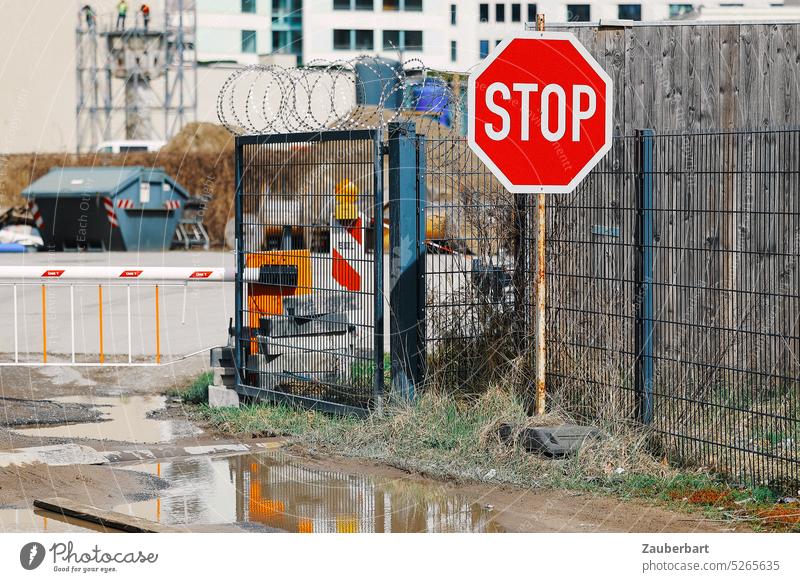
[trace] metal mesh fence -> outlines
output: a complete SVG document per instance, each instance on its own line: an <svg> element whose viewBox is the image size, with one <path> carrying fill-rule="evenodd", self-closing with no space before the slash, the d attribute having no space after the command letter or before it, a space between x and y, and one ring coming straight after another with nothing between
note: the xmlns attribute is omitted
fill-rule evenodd
<svg viewBox="0 0 800 582"><path fill-rule="evenodd" d="M613 149L573 194L547 197L548 385L551 406L584 421L603 424L649 418L642 413L642 401L652 408L652 426L664 451L679 459L708 466L750 482L766 482L782 487L798 481L800 424L800 308L798 262L800 255L800 130L656 135L650 138L651 158L643 157L645 135L616 137ZM531 202L509 195L459 138L428 139L428 229L429 255L426 323L429 369L429 382L467 390L516 371L525 385L531 327L531 276L535 272Z"/></svg>
<svg viewBox="0 0 800 582"><path fill-rule="evenodd" d="M800 363L797 352L800 347L800 276L797 265L800 253L800 130L656 136L654 140L653 205L654 401L654 428L665 435L668 446L683 458L698 459L708 465L754 481L778 483L800 479Z"/></svg>
<svg viewBox="0 0 800 582"><path fill-rule="evenodd" d="M615 139L612 149L572 194L548 195L547 208L547 380L552 404L581 419L593 422L630 418L634 412L634 374L636 355L635 329L636 321L636 231L638 171L637 158L638 137L620 137Z"/></svg>
<svg viewBox="0 0 800 582"><path fill-rule="evenodd" d="M527 348L530 325L532 231L529 227L532 201L529 197L510 195L471 151L465 139L458 137L428 137L426 143L427 175L426 237L428 248L426 268L426 336L428 367L427 383L438 388L463 392L479 391L496 381L508 381L510 368L519 370L521 380L527 365Z"/></svg>
<svg viewBox="0 0 800 582"><path fill-rule="evenodd" d="M382 304L375 290L382 288L382 237L374 237L375 209L381 209L383 183L379 133L372 130L243 137L237 139L238 176L237 201L238 232L237 337L242 389L250 394L303 401L319 407L365 409L371 404L378 379L382 379Z"/></svg>

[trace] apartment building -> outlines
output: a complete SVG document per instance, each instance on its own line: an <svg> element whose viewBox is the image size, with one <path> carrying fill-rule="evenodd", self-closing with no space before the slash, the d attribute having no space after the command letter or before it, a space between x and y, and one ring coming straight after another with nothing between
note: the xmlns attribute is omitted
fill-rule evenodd
<svg viewBox="0 0 800 582"><path fill-rule="evenodd" d="M700 3L683 0L605 0L579 1L542 0L537 2L507 1L482 2L478 0L302 0L302 51L305 62L317 59L333 61L366 53L404 59L419 58L429 66L440 69L464 71L473 66L507 35L524 28L525 22L534 22L538 13L545 14L548 23L630 20L659 21L687 17ZM718 0L702 2L704 6L726 9L734 20L737 8L758 9L767 14L774 11L779 19L781 0Z"/></svg>
<svg viewBox="0 0 800 582"><path fill-rule="evenodd" d="M197 44L197 57L199 62L234 62L242 64L258 63L258 54L268 54L271 50L271 34L270 17L272 0L196 0L197 20L196 40Z"/></svg>

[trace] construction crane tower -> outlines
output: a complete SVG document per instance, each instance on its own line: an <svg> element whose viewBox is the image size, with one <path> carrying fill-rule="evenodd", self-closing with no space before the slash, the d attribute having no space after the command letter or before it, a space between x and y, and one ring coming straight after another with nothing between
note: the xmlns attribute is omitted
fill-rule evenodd
<svg viewBox="0 0 800 582"><path fill-rule="evenodd" d="M76 121L78 152L94 151L100 142L115 140L168 140L188 122L196 119L197 71L196 44L196 0L161 0L163 10L145 22L140 11L128 16L128 26L118 26L115 13L87 15L85 7L79 11L76 32L76 70L77 92Z"/></svg>

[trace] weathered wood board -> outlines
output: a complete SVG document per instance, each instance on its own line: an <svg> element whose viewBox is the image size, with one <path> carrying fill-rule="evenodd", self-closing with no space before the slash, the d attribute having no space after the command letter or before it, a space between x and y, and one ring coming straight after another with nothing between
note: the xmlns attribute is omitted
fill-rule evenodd
<svg viewBox="0 0 800 582"><path fill-rule="evenodd" d="M658 132L736 128L758 129L800 125L800 54L797 23L709 23L645 23L628 26L566 25L549 26L548 30L567 30L575 34L614 80L614 133L631 134L635 129L649 127Z"/></svg>

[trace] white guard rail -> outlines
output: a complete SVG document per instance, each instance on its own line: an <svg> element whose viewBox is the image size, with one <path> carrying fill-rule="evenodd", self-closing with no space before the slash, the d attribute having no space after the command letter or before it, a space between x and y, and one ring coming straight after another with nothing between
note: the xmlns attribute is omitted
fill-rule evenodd
<svg viewBox="0 0 800 582"><path fill-rule="evenodd" d="M28 366L55 365L95 366L102 365L147 366L171 363L162 361L161 339L162 329L162 309L159 289L165 287L183 287L183 305L181 311L181 324L186 322L187 289L190 284L223 283L235 281L234 270L217 267L205 268L189 267L59 266L0 266L0 287L12 287L12 293L14 357L13 362L0 362L0 366ZM127 309L127 361L106 361L106 353L104 349L103 290L108 287L125 289ZM97 362L76 362L76 351L75 288L97 287L97 331L99 343L99 357ZM48 311L48 291L50 287L69 288L69 310L71 355L68 362L48 362L48 333L47 329ZM20 361L19 328L19 316L20 288L27 289L30 296L31 287L41 286L41 361ZM152 287L154 291L152 309L153 328L146 330L155 342L155 361L133 362L131 291L134 287ZM258 274L256 269L246 269L245 280L257 280ZM205 348L177 358L182 359L209 350ZM50 308L63 309L63 305L54 299Z"/></svg>

